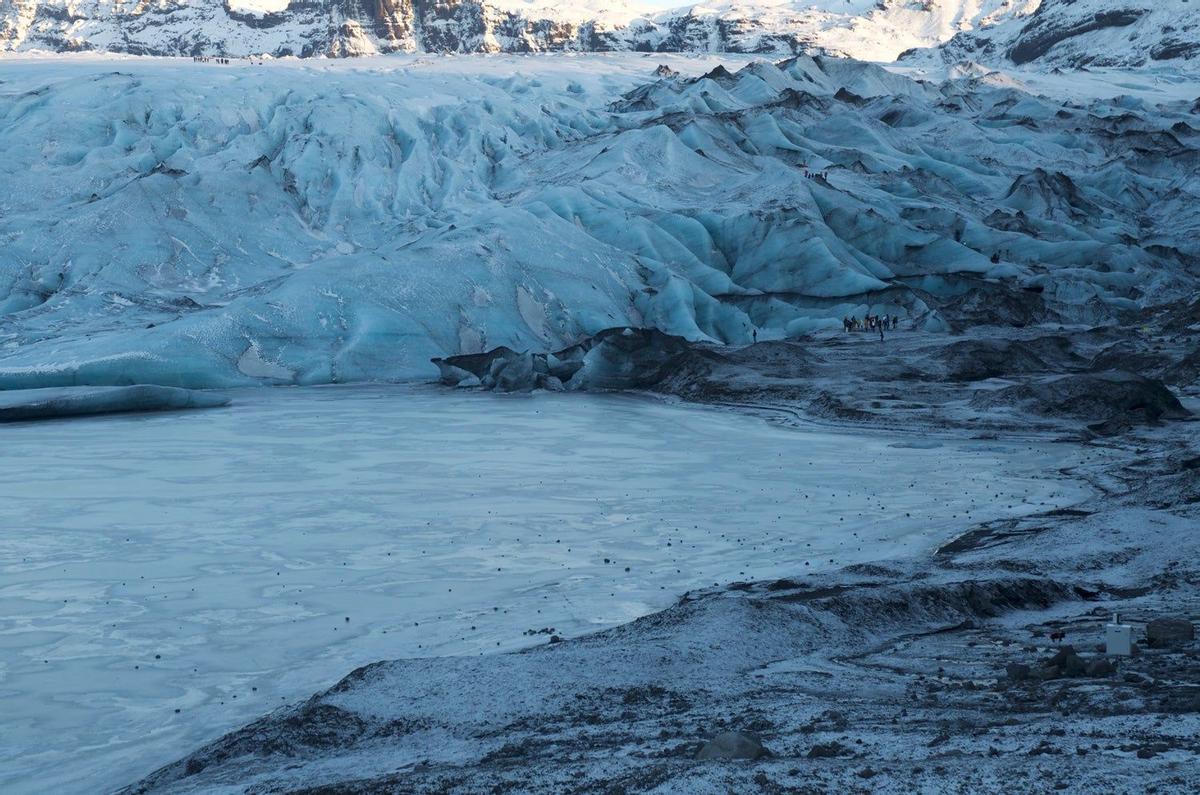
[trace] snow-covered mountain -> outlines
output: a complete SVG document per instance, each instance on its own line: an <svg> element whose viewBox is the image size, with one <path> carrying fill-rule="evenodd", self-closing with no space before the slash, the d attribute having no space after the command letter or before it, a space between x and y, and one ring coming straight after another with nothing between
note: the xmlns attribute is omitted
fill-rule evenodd
<svg viewBox="0 0 1200 795"><path fill-rule="evenodd" d="M1160 61L1194 60L1200 58L1200 3L1190 0L1043 0L1030 16L1010 15L983 29L959 32L941 46L903 53L899 58L902 62L939 64L972 61L994 65L1021 65L1033 63L1056 67L1117 67L1144 66Z"/></svg>
<svg viewBox="0 0 1200 795"><path fill-rule="evenodd" d="M790 54L807 51L880 61L900 58L914 64L941 64L969 60L996 66L1036 62L1060 66L1143 65L1153 61L1196 58L1200 53L1200 3L1189 0L733 0L661 10L641 0L579 0L558 4L543 0L138 0L0 0L0 50L103 51L151 55L351 56L393 52L441 52L470 53L576 51L732 52Z"/></svg>
<svg viewBox="0 0 1200 795"><path fill-rule="evenodd" d="M105 51L155 55L361 55L382 52L695 51L716 51L793 54L805 48L871 60L892 60L904 49L933 46L959 33L1034 13L1040 0L732 0L662 11L635 0L615 3L581 0L559 5L545 0L138 0L3 0L0 4L0 50Z"/></svg>

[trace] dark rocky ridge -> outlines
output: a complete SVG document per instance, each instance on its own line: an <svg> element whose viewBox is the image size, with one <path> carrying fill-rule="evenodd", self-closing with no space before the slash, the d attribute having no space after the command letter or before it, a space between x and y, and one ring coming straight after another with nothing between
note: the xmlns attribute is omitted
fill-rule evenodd
<svg viewBox="0 0 1200 795"><path fill-rule="evenodd" d="M1008 58L1017 65L1033 61L1046 54L1057 43L1094 31L1110 28L1124 27L1134 24L1144 13L1139 9L1118 10L1098 12L1090 19L1082 20L1073 24L1057 24L1040 8L1030 23L1023 29L1021 39L1008 53ZM1051 8L1047 5L1042 8Z"/></svg>
<svg viewBox="0 0 1200 795"><path fill-rule="evenodd" d="M995 66L1041 64L1073 68L1147 66L1167 60L1192 60L1200 56L1200 10L1190 0L1044 0L1030 17L1009 19L991 27L959 33L937 48L909 50L899 56L900 61L919 62L925 60L946 63L969 61Z"/></svg>
<svg viewBox="0 0 1200 795"><path fill-rule="evenodd" d="M605 330L558 352L519 352L503 347L484 353L435 359L444 385L506 391L542 389L588 391L643 390L699 402L774 408L840 422L870 425L919 425L931 428L1000 429L1011 423L1083 436L1120 434L1134 426L1192 419L1172 387L1186 395L1200 395L1200 369L1196 367L1200 328L1177 328L1187 311L1174 307L1152 308L1103 326L1086 327L1026 322L1028 312L1014 312L1012 307L1033 304L1044 308L1040 293L985 282L937 306L958 333L920 333L916 320L879 340L874 332L816 333L740 347L691 341L655 330L623 327Z"/></svg>

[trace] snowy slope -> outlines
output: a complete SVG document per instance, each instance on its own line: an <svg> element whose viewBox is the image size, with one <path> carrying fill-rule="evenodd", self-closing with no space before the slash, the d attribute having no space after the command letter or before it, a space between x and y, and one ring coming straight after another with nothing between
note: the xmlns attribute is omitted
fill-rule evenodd
<svg viewBox="0 0 1200 795"><path fill-rule="evenodd" d="M890 60L906 48L931 46L961 32L1033 12L1039 0L754 0L693 5L667 11L638 2L599 3L594 0L554 3L543 0L378 0L163 0L136 4L106 0L6 0L0 7L0 50L97 50L160 55L360 55L381 52L522 52L556 50L714 51L794 53L806 48L861 58Z"/></svg>
<svg viewBox="0 0 1200 795"><path fill-rule="evenodd" d="M437 373L429 358L505 346L557 350L607 326L648 326L695 340L745 341L755 328L776 336L837 324L842 315L884 310L938 329L937 300L957 293L964 278L989 277L1033 291L1064 321L1108 322L1127 310L1186 294L1194 288L1200 224L1200 141L1192 84L1175 88L1186 100L1100 99L1077 103L1041 98L987 76L923 84L859 62L805 57L780 63L753 62L733 75L706 59L608 55L453 59L401 56L375 60L234 67L141 59L9 60L0 100L0 388L141 382L185 386L428 378ZM653 81L653 66L663 60L686 75Z"/></svg>
<svg viewBox="0 0 1200 795"><path fill-rule="evenodd" d="M922 64L972 61L995 65L1033 64L1054 67L1139 67L1161 62L1177 64L1200 60L1200 4L1186 0L1044 0L1031 17L1010 17L982 30L960 32L939 48L902 54L901 59L904 63Z"/></svg>

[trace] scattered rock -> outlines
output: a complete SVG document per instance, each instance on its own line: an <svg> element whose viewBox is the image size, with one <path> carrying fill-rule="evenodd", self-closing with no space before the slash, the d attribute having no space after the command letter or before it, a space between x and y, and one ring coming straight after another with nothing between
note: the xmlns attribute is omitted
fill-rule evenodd
<svg viewBox="0 0 1200 795"><path fill-rule="evenodd" d="M1068 645L1061 648L1044 666L1044 673L1047 678L1066 677L1081 677L1086 675L1087 669L1087 664L1075 651L1074 647Z"/></svg>

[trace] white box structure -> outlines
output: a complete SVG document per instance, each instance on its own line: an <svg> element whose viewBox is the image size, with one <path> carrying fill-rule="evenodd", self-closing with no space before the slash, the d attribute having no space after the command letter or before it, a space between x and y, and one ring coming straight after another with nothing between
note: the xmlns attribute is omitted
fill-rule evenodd
<svg viewBox="0 0 1200 795"><path fill-rule="evenodd" d="M1106 625L1106 654L1120 656L1130 656L1132 652L1132 626L1120 624L1118 615L1114 613L1112 623Z"/></svg>

